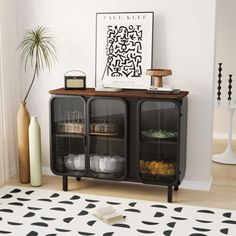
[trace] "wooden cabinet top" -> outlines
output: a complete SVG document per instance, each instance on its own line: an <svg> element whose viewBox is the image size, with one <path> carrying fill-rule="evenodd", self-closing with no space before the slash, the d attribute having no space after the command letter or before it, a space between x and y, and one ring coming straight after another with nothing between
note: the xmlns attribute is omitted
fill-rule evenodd
<svg viewBox="0 0 236 236"><path fill-rule="evenodd" d="M181 100L186 96L188 95L188 91L181 91L177 94L160 93L156 94L151 94L146 92L146 90L139 90L123 89L122 91L118 92L107 92L97 91L96 92L94 88L88 88L84 90L66 90L63 88L58 88L60 89L50 90L49 93L51 94L58 95L62 95L83 96L85 97L90 96L111 97L136 98L153 99L164 99L177 100Z"/></svg>

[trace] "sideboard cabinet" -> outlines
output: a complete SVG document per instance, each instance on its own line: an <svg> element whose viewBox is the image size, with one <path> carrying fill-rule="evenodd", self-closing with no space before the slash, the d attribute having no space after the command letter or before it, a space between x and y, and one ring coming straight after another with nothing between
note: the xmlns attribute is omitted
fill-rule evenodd
<svg viewBox="0 0 236 236"><path fill-rule="evenodd" d="M149 94L142 90L124 90L121 92L112 93L104 92L97 92L93 89L79 90L72 90L57 89L49 91L51 95L50 104L50 132L51 152L50 163L51 169L55 174L63 177L63 190L68 191L68 176L74 176L79 180L84 177L117 181L122 181L137 182L146 184L163 185L168 187L168 202L172 202L172 189L177 190L185 174L186 160L187 103L187 96L188 92L182 91L177 94Z"/></svg>

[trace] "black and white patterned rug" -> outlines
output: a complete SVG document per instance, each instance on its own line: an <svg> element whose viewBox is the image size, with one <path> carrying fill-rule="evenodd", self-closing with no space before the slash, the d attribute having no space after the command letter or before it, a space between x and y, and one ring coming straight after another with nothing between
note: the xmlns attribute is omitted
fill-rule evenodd
<svg viewBox="0 0 236 236"><path fill-rule="evenodd" d="M236 236L236 211L192 206L153 202L130 199L99 196L83 194L72 192L52 191L34 188L23 188L7 186L0 189L0 235L29 236L45 235L50 236L58 235L69 236L81 235L112 236L140 236L138 235L173 236L216 236L225 235ZM110 205L114 207L118 212L123 214L126 218L125 222L112 225L107 225L96 218L91 214L98 208Z"/></svg>

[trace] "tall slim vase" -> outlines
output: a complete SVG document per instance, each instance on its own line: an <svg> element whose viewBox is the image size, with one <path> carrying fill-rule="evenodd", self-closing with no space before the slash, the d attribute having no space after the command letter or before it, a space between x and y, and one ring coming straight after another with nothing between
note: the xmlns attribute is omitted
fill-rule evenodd
<svg viewBox="0 0 236 236"><path fill-rule="evenodd" d="M29 157L29 144L28 131L30 120L29 112L28 111L26 107L26 103L21 101L20 106L17 115L17 127L18 145L18 149L19 169L19 179L21 183L29 183L30 181Z"/></svg>
<svg viewBox="0 0 236 236"><path fill-rule="evenodd" d="M29 140L30 160L30 181L32 186L41 186L42 184L42 169L41 150L41 133L40 128L37 117L32 115L29 127Z"/></svg>

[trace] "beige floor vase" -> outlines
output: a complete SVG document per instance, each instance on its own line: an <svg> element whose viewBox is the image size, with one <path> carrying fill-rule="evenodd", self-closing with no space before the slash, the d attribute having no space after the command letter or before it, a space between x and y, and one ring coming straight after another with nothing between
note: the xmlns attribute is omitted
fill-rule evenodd
<svg viewBox="0 0 236 236"><path fill-rule="evenodd" d="M17 114L17 123L18 143L18 148L19 168L19 179L21 183L28 183L30 182L30 178L29 159L29 142L28 131L30 120L29 112L28 111L26 107L26 103L22 102L21 104L20 102L20 107Z"/></svg>

